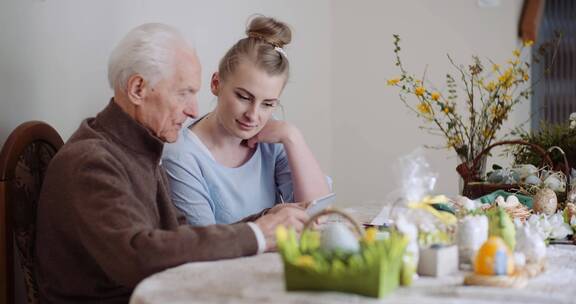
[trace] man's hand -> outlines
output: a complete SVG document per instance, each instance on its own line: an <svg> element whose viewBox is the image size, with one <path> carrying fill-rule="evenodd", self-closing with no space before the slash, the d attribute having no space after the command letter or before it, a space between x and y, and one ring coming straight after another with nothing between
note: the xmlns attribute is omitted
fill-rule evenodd
<svg viewBox="0 0 576 304"><path fill-rule="evenodd" d="M309 218L309 217L303 208L296 206L291 207L287 205L296 205L294 204L281 204L287 207L279 207L273 214L272 212L273 208L265 215L256 220L255 222L262 231L266 240L266 251L272 251L276 249L276 238L275 233L277 226L282 225L288 228L294 228L297 232L301 232L305 223Z"/></svg>

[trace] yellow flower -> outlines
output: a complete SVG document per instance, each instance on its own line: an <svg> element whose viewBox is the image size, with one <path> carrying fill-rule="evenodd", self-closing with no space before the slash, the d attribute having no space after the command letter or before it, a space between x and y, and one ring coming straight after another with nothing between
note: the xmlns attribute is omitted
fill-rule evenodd
<svg viewBox="0 0 576 304"><path fill-rule="evenodd" d="M420 102L417 106L418 111L426 116L430 114L431 114L431 109L429 105L425 102Z"/></svg>
<svg viewBox="0 0 576 304"><path fill-rule="evenodd" d="M492 69L493 67L493 71L499 71L500 69L500 65L496 64L493 64Z"/></svg>
<svg viewBox="0 0 576 304"><path fill-rule="evenodd" d="M503 116L505 114L505 110L502 106L496 105L491 109L491 114L492 112L493 116L498 118L499 117Z"/></svg>
<svg viewBox="0 0 576 304"><path fill-rule="evenodd" d="M529 47L533 45L534 41L532 40L525 40L524 43L524 47Z"/></svg>
<svg viewBox="0 0 576 304"><path fill-rule="evenodd" d="M294 263L297 266L303 267L312 268L315 266L315 261L313 257L309 255L302 255L298 257L297 257Z"/></svg>
<svg viewBox="0 0 576 304"><path fill-rule="evenodd" d="M511 95L507 95L507 94L503 96L503 100L505 101L509 101L512 100L512 96Z"/></svg>
<svg viewBox="0 0 576 304"><path fill-rule="evenodd" d="M529 75L526 73L524 73L523 78L524 81L528 81L529 79Z"/></svg>
<svg viewBox="0 0 576 304"><path fill-rule="evenodd" d="M500 76L499 79L499 83L505 87L506 88L510 87L512 84L512 70L510 67L509 69L505 71L505 73Z"/></svg>
<svg viewBox="0 0 576 304"><path fill-rule="evenodd" d="M486 127L483 132L483 135L485 139L490 138L492 136L493 132L489 127Z"/></svg>
<svg viewBox="0 0 576 304"><path fill-rule="evenodd" d="M485 87L485 89L489 91L490 92L494 91L496 87L496 84L492 81L488 83Z"/></svg>
<svg viewBox="0 0 576 304"><path fill-rule="evenodd" d="M440 93L436 92L432 92L431 95L432 100L437 101L438 101L440 97Z"/></svg>
<svg viewBox="0 0 576 304"><path fill-rule="evenodd" d="M419 86L415 88L415 94L418 96L423 96L423 95L425 92L425 88L421 86Z"/></svg>
<svg viewBox="0 0 576 304"><path fill-rule="evenodd" d="M376 239L377 229L373 227L369 227L371 228L366 229L365 233L363 237L366 244L372 244L374 243Z"/></svg>
<svg viewBox="0 0 576 304"><path fill-rule="evenodd" d="M400 80L399 78L394 78L389 80L388 79L387 84L393 86L391 85L396 85Z"/></svg>
<svg viewBox="0 0 576 304"><path fill-rule="evenodd" d="M285 242L288 238L288 232L286 228L284 226L280 225L276 228L276 236L277 242Z"/></svg>
<svg viewBox="0 0 576 304"><path fill-rule="evenodd" d="M517 65L521 62L517 59L515 60L508 60L508 63L511 65Z"/></svg>
<svg viewBox="0 0 576 304"><path fill-rule="evenodd" d="M447 144L448 148L454 147L458 147L460 146L462 142L459 137L450 137Z"/></svg>
<svg viewBox="0 0 576 304"><path fill-rule="evenodd" d="M447 114L448 114L453 111L452 110L450 107L444 107L443 112Z"/></svg>
<svg viewBox="0 0 576 304"><path fill-rule="evenodd" d="M519 51L521 50L516 49L513 51L513 55L516 57L520 57L521 52Z"/></svg>

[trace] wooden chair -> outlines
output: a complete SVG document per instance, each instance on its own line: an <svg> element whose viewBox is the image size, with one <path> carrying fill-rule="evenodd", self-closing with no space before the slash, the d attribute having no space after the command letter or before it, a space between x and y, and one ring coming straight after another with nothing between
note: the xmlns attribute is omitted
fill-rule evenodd
<svg viewBox="0 0 576 304"><path fill-rule="evenodd" d="M36 205L47 167L51 159L63 144L63 141L55 129L43 122L37 121L32 121L21 124L13 131L6 141L0 153L0 303L15 303L14 251L18 256L26 289L27 303L38 303L38 290L35 276L34 261L35 247Z"/></svg>

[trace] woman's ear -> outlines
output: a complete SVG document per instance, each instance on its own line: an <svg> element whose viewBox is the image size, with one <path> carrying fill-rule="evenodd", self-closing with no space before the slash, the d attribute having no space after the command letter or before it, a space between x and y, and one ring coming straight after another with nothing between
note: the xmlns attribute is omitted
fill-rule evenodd
<svg viewBox="0 0 576 304"><path fill-rule="evenodd" d="M216 72L212 75L211 82L211 90L213 94L213 95L217 96L219 95L220 83L220 79L219 74L220 73Z"/></svg>
<svg viewBox="0 0 576 304"><path fill-rule="evenodd" d="M130 102L136 105L141 105L145 99L148 89L147 83L141 75L135 74L130 77L127 82L127 95Z"/></svg>

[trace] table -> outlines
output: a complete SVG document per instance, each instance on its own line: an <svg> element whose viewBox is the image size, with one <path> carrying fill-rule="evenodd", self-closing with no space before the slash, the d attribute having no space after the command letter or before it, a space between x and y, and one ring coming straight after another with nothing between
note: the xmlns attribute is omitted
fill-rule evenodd
<svg viewBox="0 0 576 304"><path fill-rule="evenodd" d="M390 295L381 300L350 294L334 292L287 292L284 287L283 268L280 256L276 253L270 253L249 257L221 261L188 263L151 276L139 283L132 296L130 304L179 303L382 303L443 303L520 303L524 304L535 303L576 303L576 245L550 245L548 249L548 264L546 272L530 280L524 289L508 289L467 286L462 285L464 276L462 272L449 276L439 278L421 277L410 287L400 288ZM355 212L361 222L368 212Z"/></svg>

